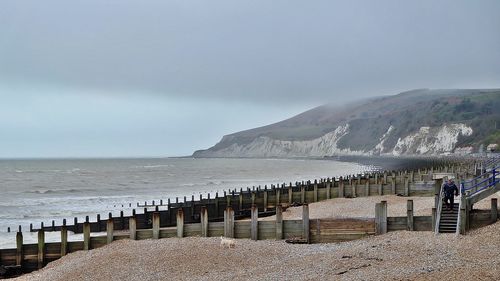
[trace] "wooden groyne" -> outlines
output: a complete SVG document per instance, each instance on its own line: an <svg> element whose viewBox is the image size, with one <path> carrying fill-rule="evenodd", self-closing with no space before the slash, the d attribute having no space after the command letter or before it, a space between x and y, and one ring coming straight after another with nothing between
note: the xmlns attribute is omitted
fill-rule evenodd
<svg viewBox="0 0 500 281"><path fill-rule="evenodd" d="M98 214L96 222L90 222L88 216L84 222L78 222L76 218L71 226L64 220L62 225L43 226L39 229L29 229L38 233L38 244L24 244L21 228L16 235L16 249L0 249L0 265L19 267L25 273L41 268L49 262L75 251L95 249L121 239L131 239L135 240L193 236L206 237L217 237L222 236L257 240L266 239L286 239L291 242L316 243L348 241L370 235L381 234L391 231L401 230L416 231L431 231L435 228L436 212L434 207L432 216L413 216L413 202L409 200L407 206L407 217L387 217L387 203L383 201L375 205L375 218L359 219L309 219L308 204L332 198L353 198L363 196L397 194L403 196L435 196L443 177L450 176L457 178L470 176L476 167L474 163L435 167L413 171L400 171L382 172L336 178L330 178L292 184L272 185L268 187L225 192L223 197L205 198L195 201L193 196L190 201L172 203L167 200L166 210L161 210L159 205L152 204L156 210L150 212L146 206L142 214L133 210L131 215L125 216L122 210L120 217L101 218ZM479 227L498 220L498 210L495 199L490 210L469 213L474 218L471 227ZM283 220L282 208L293 205L302 205L303 215L301 220ZM46 243L44 234L48 231L60 231L60 242ZM68 241L68 231L83 233L83 241ZM275 213L276 219L272 221L259 221L258 217ZM238 220L238 218L250 218L246 220Z"/></svg>
<svg viewBox="0 0 500 281"><path fill-rule="evenodd" d="M147 229L152 227L152 216L153 212L159 212L161 219L161 227L176 226L176 213L180 208L184 212L186 223L195 223L200 222L200 212L202 207L207 208L209 222L223 221L223 212L229 206L236 212L236 219L249 217L251 206L256 204L260 216L273 215L276 206L282 204L299 204L310 203L335 198L351 198L378 195L425 196L433 196L435 192L435 178L441 174L449 175L453 174L462 177L466 177L472 174L475 168L474 164L458 163L458 164L419 169L412 171L388 171L328 178L304 182L274 184L243 189L225 191L221 194L208 194L207 198L184 197L182 201L177 197L173 203L169 200L156 200L149 203L144 201L144 205L137 203L141 208L133 209L132 213L126 214L121 210L119 217L113 217L111 213L104 217L99 214L92 220L87 216L84 221L79 221L76 217L70 222L64 220L60 226L54 221L48 226L41 223L39 228L30 224L30 231L35 232L41 229L45 231L59 231L63 225L70 231L77 233L82 233L84 223L89 223L91 232L101 232L106 226L108 220L113 219L115 230L128 230L128 217L135 216L138 229Z"/></svg>

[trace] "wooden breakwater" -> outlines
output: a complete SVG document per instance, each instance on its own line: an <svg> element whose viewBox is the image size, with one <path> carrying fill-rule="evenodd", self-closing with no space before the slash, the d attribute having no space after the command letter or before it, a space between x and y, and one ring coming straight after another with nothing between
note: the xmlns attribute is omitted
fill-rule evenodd
<svg viewBox="0 0 500 281"><path fill-rule="evenodd" d="M434 196L436 183L435 178L441 174L467 176L474 172L474 163L458 163L451 165L446 165L420 169L413 171L389 171L368 173L335 178L335 177L304 182L274 184L237 190L224 191L220 196L216 192L214 197L209 193L207 198L185 197L181 203L178 197L173 203L170 199L153 201L149 204L145 202L141 209L133 209L131 214L125 214L123 210L118 217L113 217L110 212L107 217L103 217L99 214L91 221L88 215L84 221L79 221L75 217L71 223L64 220L62 225L56 225L55 220L48 226L41 223L39 227L30 226L30 231L35 232L41 229L45 231L60 231L63 226L75 233L82 233L84 224L89 222L91 232L100 232L104 230L109 219L113 219L115 230L128 230L128 217L135 216L137 229L147 229L152 227L152 216L153 212L159 212L161 219L161 227L176 226L176 213L180 208L185 215L184 219L186 223L193 223L200 222L200 212L202 207L207 208L209 222L223 221L223 212L229 206L236 212L236 219L249 217L251 206L256 205L261 216L274 214L274 210L277 205L299 203L297 204L310 203L335 198L352 198L365 196L398 194L402 196Z"/></svg>
<svg viewBox="0 0 500 281"><path fill-rule="evenodd" d="M106 235L90 236L90 223L84 223L84 241L68 241L67 228L63 227L61 231L61 242L45 243L45 230L38 230L38 244L23 244L22 232L18 232L16 241L17 247L13 249L0 249L0 264L7 265L19 265L25 273L41 268L49 262L57 259L71 252L99 248L116 240L127 239L137 240L195 236L204 237L217 237L222 236L238 238L245 238L254 240L275 239L289 239L293 241L302 241L306 243L317 243L349 241L370 235L381 234L394 229L392 218L387 218L387 213L378 213L375 219L309 219L309 208L306 203L302 208L302 220L283 220L281 206L276 207L276 220L258 220L257 206L251 207L251 220L234 220L234 211L229 207L224 212L224 222L209 222L206 208L202 209L200 223L185 224L182 208L178 210L176 216L177 225L173 227L161 227L161 218L158 212L153 212L153 224L151 229L136 229L136 217L128 217L129 228L127 232L122 231L118 232L114 229L114 223L111 219L107 221L106 230ZM424 226L420 226L420 220L415 220L415 230L431 230Z"/></svg>
<svg viewBox="0 0 500 281"><path fill-rule="evenodd" d="M16 249L0 249L0 264L8 266L19 266L23 272L29 272L43 267L48 263L72 252L100 248L116 240L129 239L135 240L168 238L177 237L216 237L223 236L237 238L245 238L254 240L275 239L279 240L284 239L306 243L323 243L347 241L357 239L371 235L383 234L392 231L406 230L411 231L433 231L437 214L433 207L433 216L413 216L413 200L408 200L406 217L387 217L387 202L383 201L375 205L375 218L309 219L309 208L307 204L302 205L302 220L283 220L281 205L276 207L276 215L274 220L259 220L257 206L252 206L250 220L235 220L234 211L230 206L224 212L224 220L220 222L209 222L207 208L202 208L200 223L185 223L182 208L176 212L176 227L161 227L161 218L159 212L152 212L153 225L148 229L136 229L136 216L128 217L128 231L115 231L114 226L114 220L108 219L106 226L106 235L91 236L90 223L84 223L84 241L68 241L68 230L64 226L60 231L62 241L53 243L45 243L45 230L38 230L38 244L23 244L23 237L22 232L18 232L16 238ZM495 222L499 219L497 200L493 198L491 210L484 210L471 213L474 228L479 227Z"/></svg>

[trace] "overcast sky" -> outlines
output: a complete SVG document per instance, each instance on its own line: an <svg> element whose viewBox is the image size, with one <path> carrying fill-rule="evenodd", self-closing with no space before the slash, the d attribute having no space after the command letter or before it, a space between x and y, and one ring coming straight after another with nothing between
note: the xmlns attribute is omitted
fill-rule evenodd
<svg viewBox="0 0 500 281"><path fill-rule="evenodd" d="M208 148L226 134L282 120L317 105L332 101L342 102L356 98L392 94L415 88L500 88L500 1L289 1L235 1L175 1L87 0L83 1L49 0L40 1L2 0L0 4L0 157L62 157L169 156L188 155L197 149Z"/></svg>

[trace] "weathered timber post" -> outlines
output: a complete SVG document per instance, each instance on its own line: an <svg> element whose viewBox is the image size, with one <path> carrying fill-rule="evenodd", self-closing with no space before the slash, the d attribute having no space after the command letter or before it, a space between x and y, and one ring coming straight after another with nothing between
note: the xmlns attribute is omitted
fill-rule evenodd
<svg viewBox="0 0 500 281"><path fill-rule="evenodd" d="M407 230L410 231L414 231L414 223L413 204L413 200L408 200L407 203Z"/></svg>
<svg viewBox="0 0 500 281"><path fill-rule="evenodd" d="M367 178L366 182L365 183L365 196L370 196L370 178Z"/></svg>
<svg viewBox="0 0 500 281"><path fill-rule="evenodd" d="M136 240L137 238L137 222L135 214L134 214L130 217L129 218L129 238L132 240Z"/></svg>
<svg viewBox="0 0 500 281"><path fill-rule="evenodd" d="M326 184L326 197L327 201L329 199L331 199L331 183L329 180Z"/></svg>
<svg viewBox="0 0 500 281"><path fill-rule="evenodd" d="M396 185L395 176L393 176L395 175L391 176L391 188L392 194L396 194L397 193L396 190Z"/></svg>
<svg viewBox="0 0 500 281"><path fill-rule="evenodd" d="M379 183L378 186L378 195L382 196L383 194L383 183Z"/></svg>
<svg viewBox="0 0 500 281"><path fill-rule="evenodd" d="M491 201L491 223L495 223L497 221L498 217L498 209L497 198L492 198Z"/></svg>
<svg viewBox="0 0 500 281"><path fill-rule="evenodd" d="M276 208L276 224L275 222L276 228L276 240L280 240L283 239L283 222L282 209L281 205L277 205Z"/></svg>
<svg viewBox="0 0 500 281"><path fill-rule="evenodd" d="M305 186L303 185L300 186L301 198L301 203L304 204L306 202L305 197Z"/></svg>
<svg viewBox="0 0 500 281"><path fill-rule="evenodd" d="M351 181L352 195L353 198L356 198L357 196L357 190L356 192L357 187L357 183L355 181Z"/></svg>
<svg viewBox="0 0 500 281"><path fill-rule="evenodd" d="M376 203L375 206L375 234L378 235L382 234L381 227L381 217L382 213L381 208L381 203Z"/></svg>
<svg viewBox="0 0 500 281"><path fill-rule="evenodd" d="M97 214L96 218L97 232L101 232L101 221L100 214Z"/></svg>
<svg viewBox="0 0 500 281"><path fill-rule="evenodd" d="M201 209L200 213L201 231L201 236L204 237L208 237L208 211L206 207L207 206L202 206Z"/></svg>
<svg viewBox="0 0 500 281"><path fill-rule="evenodd" d="M317 202L318 200L318 186L316 182L313 187L313 202Z"/></svg>
<svg viewBox="0 0 500 281"><path fill-rule="evenodd" d="M275 206L276 206L280 205L281 201L281 188L277 188L276 190L275 188L276 199Z"/></svg>
<svg viewBox="0 0 500 281"><path fill-rule="evenodd" d="M152 222L153 226L152 229L153 235L153 239L159 239L160 235L160 213L158 212L154 212L152 215Z"/></svg>
<svg viewBox="0 0 500 281"><path fill-rule="evenodd" d="M387 233L387 202L385 201L380 201L382 202L376 204L375 209L375 220L376 234L378 235Z"/></svg>
<svg viewBox="0 0 500 281"><path fill-rule="evenodd" d="M256 205L254 203L251 208L251 239L254 240L258 240L258 209Z"/></svg>
<svg viewBox="0 0 500 281"><path fill-rule="evenodd" d="M16 234L16 265L21 266L22 266L23 260L23 235L21 229L19 229L19 230Z"/></svg>
<svg viewBox="0 0 500 281"><path fill-rule="evenodd" d="M108 218L106 226L107 234L107 244L108 244L112 243L114 239L113 234L114 236L114 222L113 218Z"/></svg>
<svg viewBox="0 0 500 281"><path fill-rule="evenodd" d="M84 239L83 250L87 251L90 250L90 223L88 222L84 222L83 227L83 233Z"/></svg>
<svg viewBox="0 0 500 281"><path fill-rule="evenodd" d="M230 238L234 238L234 210L230 207L228 207L224 212L224 236Z"/></svg>
<svg viewBox="0 0 500 281"><path fill-rule="evenodd" d="M309 215L309 211L308 204L304 204L303 206L302 204L302 215L303 233L303 239L307 242L305 243L310 243L310 238Z"/></svg>
<svg viewBox="0 0 500 281"><path fill-rule="evenodd" d="M255 203L256 198L256 194L257 193L253 192L251 194L251 204L254 205Z"/></svg>
<svg viewBox="0 0 500 281"><path fill-rule="evenodd" d="M461 196L460 211L459 209L460 215L460 226L459 224L460 230L460 234L464 235L466 234L467 226L467 219L468 221L467 213L468 215L467 208L467 201L464 195Z"/></svg>
<svg viewBox="0 0 500 281"><path fill-rule="evenodd" d="M43 228L38 231L38 248L37 261L38 269L40 269L44 266L45 260L45 233L43 229Z"/></svg>
<svg viewBox="0 0 500 281"><path fill-rule="evenodd" d="M74 217L74 228L73 230L76 234L78 231L78 218L76 217Z"/></svg>
<svg viewBox="0 0 500 281"><path fill-rule="evenodd" d="M293 203L293 190L291 182L288 188L288 203L291 204Z"/></svg>
<svg viewBox="0 0 500 281"><path fill-rule="evenodd" d="M266 189L263 194L263 209L265 213L267 211L268 201L268 193L267 189Z"/></svg>
<svg viewBox="0 0 500 281"><path fill-rule="evenodd" d="M408 178L405 177L404 182L404 196L408 197L410 194L410 187Z"/></svg>
<svg viewBox="0 0 500 281"><path fill-rule="evenodd" d="M61 257L66 255L67 253L68 234L67 233L66 219L63 219L63 224L61 227L61 248Z"/></svg>
<svg viewBox="0 0 500 281"><path fill-rule="evenodd" d="M339 196L337 197L342 198L344 197L344 181L343 177L340 177L339 180L339 192L338 190Z"/></svg>
<svg viewBox="0 0 500 281"><path fill-rule="evenodd" d="M435 232L436 232L436 228L437 214L437 210L436 208L432 208L432 231Z"/></svg>
<svg viewBox="0 0 500 281"><path fill-rule="evenodd" d="M214 200L215 200L215 213L216 213L215 217L219 217L219 205L218 192L216 192Z"/></svg>
<svg viewBox="0 0 500 281"><path fill-rule="evenodd" d="M243 208L243 194L242 190L240 190L239 197L239 210L241 211Z"/></svg>
<svg viewBox="0 0 500 281"><path fill-rule="evenodd" d="M176 224L177 236L178 238L182 238L184 235L184 213L182 208L179 208L177 212L176 219Z"/></svg>

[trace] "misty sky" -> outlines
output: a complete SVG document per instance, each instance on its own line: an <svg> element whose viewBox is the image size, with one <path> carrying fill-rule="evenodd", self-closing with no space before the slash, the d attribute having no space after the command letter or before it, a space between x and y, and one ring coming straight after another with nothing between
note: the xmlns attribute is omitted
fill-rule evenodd
<svg viewBox="0 0 500 281"><path fill-rule="evenodd" d="M332 101L342 102L358 98L391 94L417 88L500 88L500 1L267 1L175 1L87 0L83 1L49 0L40 1L2 0L0 4L0 157L72 157L181 156L214 144L225 134L279 121L317 105Z"/></svg>

